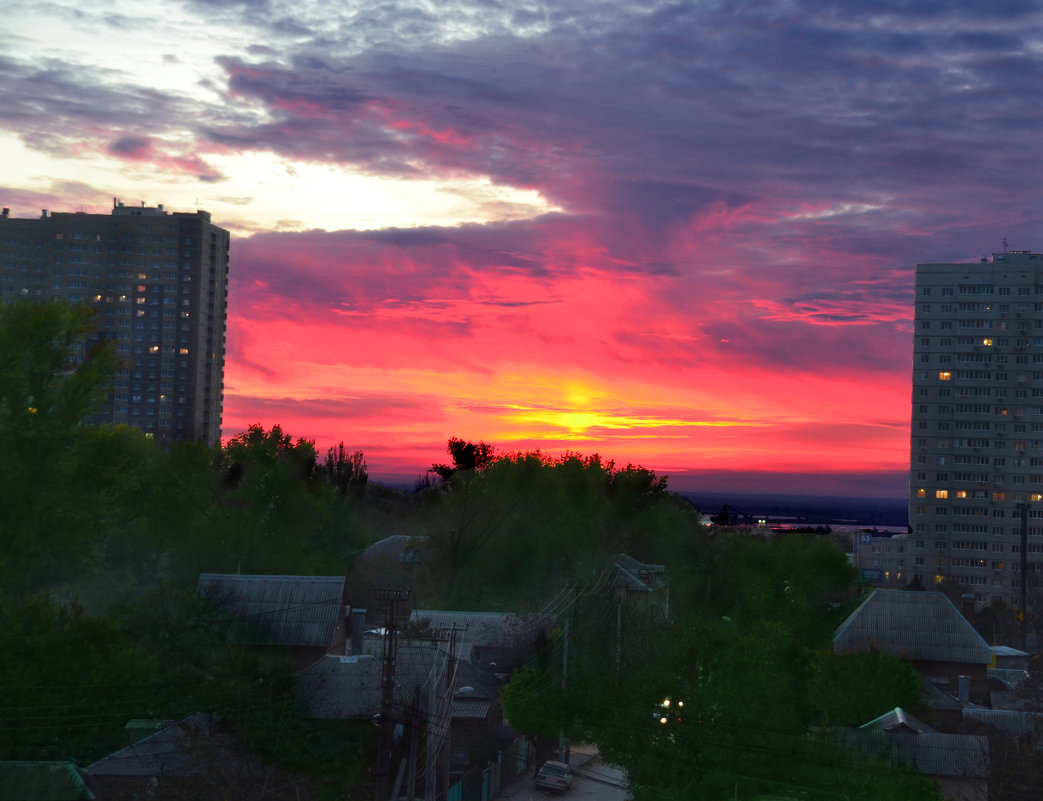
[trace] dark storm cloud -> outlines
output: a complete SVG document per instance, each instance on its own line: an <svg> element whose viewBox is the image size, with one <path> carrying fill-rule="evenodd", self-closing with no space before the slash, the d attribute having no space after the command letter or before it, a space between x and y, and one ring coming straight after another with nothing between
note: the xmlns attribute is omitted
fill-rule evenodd
<svg viewBox="0 0 1043 801"><path fill-rule="evenodd" d="M217 141L246 147L269 144L292 156L345 160L377 172L409 172L417 162L435 170L470 170L519 186L536 186L573 207L624 209L666 222L693 209L669 199L701 192L699 201L759 190L765 182L832 194L855 182L893 193L941 176L954 185L978 182L986 171L1006 170L1025 153L1018 141L1040 123L1040 110L1023 102L1040 66L1029 48L1032 29L1010 24L1010 13L1028 13L1025 7L985 17L1006 25L1003 31L982 31L981 16L971 25L959 9L889 9L888 14L908 14L907 25L879 26L875 17L835 5L784 14L774 4L747 6L743 12L674 6L649 15L606 14L592 39L575 39L568 23L532 39L499 36L415 49L377 50L343 59L301 48L291 66L225 61L232 91L267 103L276 119L263 127L214 126L206 132ZM952 24L932 29L910 23L941 15ZM1014 133L1009 145L991 140L1000 124Z"/></svg>

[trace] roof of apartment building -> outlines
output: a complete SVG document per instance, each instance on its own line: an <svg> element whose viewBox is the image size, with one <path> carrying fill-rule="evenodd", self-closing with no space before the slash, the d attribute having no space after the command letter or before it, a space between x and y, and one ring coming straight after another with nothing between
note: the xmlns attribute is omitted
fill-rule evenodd
<svg viewBox="0 0 1043 801"><path fill-rule="evenodd" d="M834 637L834 652L866 651L874 648L915 661L930 661L989 665L993 659L990 647L946 596L940 592L876 589L836 630Z"/></svg>

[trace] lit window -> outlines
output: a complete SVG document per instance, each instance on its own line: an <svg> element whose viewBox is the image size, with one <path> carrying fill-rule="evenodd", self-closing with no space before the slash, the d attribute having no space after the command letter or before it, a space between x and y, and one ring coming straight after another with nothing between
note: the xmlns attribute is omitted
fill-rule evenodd
<svg viewBox="0 0 1043 801"><path fill-rule="evenodd" d="M947 371L943 371L938 374L939 380L943 381L947 381L951 380L951 372Z"/></svg>
<svg viewBox="0 0 1043 801"><path fill-rule="evenodd" d="M922 488L917 490L917 497L921 498L926 497L926 490Z"/></svg>
<svg viewBox="0 0 1043 801"><path fill-rule="evenodd" d="M184 347L179 350L180 355L186 355L189 353L189 349Z"/></svg>
<svg viewBox="0 0 1043 801"><path fill-rule="evenodd" d="M1039 501L1043 500L1043 494L1039 493L1031 493L1029 497L1030 501Z"/></svg>
<svg viewBox="0 0 1043 801"><path fill-rule="evenodd" d="M992 338L985 338L982 340L982 344L986 346L992 346L993 342Z"/></svg>
<svg viewBox="0 0 1043 801"><path fill-rule="evenodd" d="M956 499L957 498L967 498L968 496L967 491L963 490L958 490L955 494Z"/></svg>
<svg viewBox="0 0 1043 801"><path fill-rule="evenodd" d="M992 501L1001 501L1005 500L1005 492L992 492Z"/></svg>
<svg viewBox="0 0 1043 801"><path fill-rule="evenodd" d="M948 498L948 490L936 490L935 497L939 499L944 499Z"/></svg>

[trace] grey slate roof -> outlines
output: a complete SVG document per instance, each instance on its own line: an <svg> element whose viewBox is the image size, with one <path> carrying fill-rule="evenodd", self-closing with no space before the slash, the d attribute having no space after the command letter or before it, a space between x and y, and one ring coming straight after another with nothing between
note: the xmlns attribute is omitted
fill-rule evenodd
<svg viewBox="0 0 1043 801"><path fill-rule="evenodd" d="M86 772L93 776L151 777L172 776L181 777L199 774L201 768L200 753L206 753L208 759L214 754L216 745L231 747L235 741L231 735L218 734L218 722L212 714L199 712L165 727L159 731L88 766Z"/></svg>
<svg viewBox="0 0 1043 801"><path fill-rule="evenodd" d="M5 801L89 801L96 797L85 784L75 766L71 762L57 761L0 761L0 791Z"/></svg>
<svg viewBox="0 0 1043 801"><path fill-rule="evenodd" d="M340 577L215 574L205 573L200 575L199 590L213 605L248 625L259 634L256 642L275 645L329 647L341 614L345 579Z"/></svg>
<svg viewBox="0 0 1043 801"><path fill-rule="evenodd" d="M874 648L912 660L990 664L992 659L991 649L943 593L876 589L848 618L837 630L834 636L834 652L865 651Z"/></svg>

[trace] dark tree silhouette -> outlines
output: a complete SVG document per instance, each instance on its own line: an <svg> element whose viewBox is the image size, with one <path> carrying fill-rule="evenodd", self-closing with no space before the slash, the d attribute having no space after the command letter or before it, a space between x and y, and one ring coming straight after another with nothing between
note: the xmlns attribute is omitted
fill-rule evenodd
<svg viewBox="0 0 1043 801"><path fill-rule="evenodd" d="M454 437L448 440L447 451L452 458L452 464L435 464L427 471L435 473L441 477L443 481L448 481L452 475L459 471L472 470L479 471L489 466L495 459L494 447L481 441L477 443L470 442Z"/></svg>

